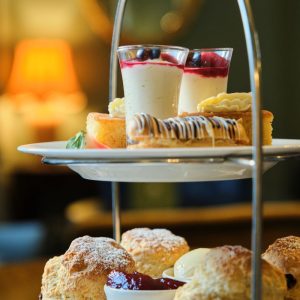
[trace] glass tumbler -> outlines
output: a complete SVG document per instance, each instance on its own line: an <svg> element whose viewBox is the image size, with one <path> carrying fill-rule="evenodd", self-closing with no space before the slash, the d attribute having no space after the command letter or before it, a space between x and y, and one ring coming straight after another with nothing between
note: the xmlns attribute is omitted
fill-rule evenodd
<svg viewBox="0 0 300 300"><path fill-rule="evenodd" d="M178 102L181 83L184 67L189 50L185 48L173 46L151 45L132 45L128 46L123 46L118 48L118 56L122 75L125 99L126 121L127 125L131 117L139 113L145 113L158 118L163 119L176 116L178 112Z"/></svg>
<svg viewBox="0 0 300 300"><path fill-rule="evenodd" d="M188 55L185 66L181 86L179 101L178 113L181 114L185 112L192 113L197 111L197 106L199 103L207 98L211 97L223 92L227 92L227 86L229 69L233 50L232 48L212 48L208 49L201 49L191 50Z"/></svg>

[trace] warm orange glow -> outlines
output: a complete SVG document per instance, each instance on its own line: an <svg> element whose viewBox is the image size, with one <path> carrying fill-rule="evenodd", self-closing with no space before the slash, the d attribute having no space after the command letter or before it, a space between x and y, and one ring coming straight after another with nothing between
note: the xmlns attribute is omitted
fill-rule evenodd
<svg viewBox="0 0 300 300"><path fill-rule="evenodd" d="M14 94L32 93L36 96L43 98L50 93L56 92L63 93L73 93L79 91L79 85L76 77L69 45L65 41L59 40L26 40L19 43L16 47L14 61L10 78L8 84L8 92Z"/></svg>
<svg viewBox="0 0 300 300"><path fill-rule="evenodd" d="M11 73L7 87L7 91L10 99L14 104L15 109L24 116L25 120L30 124L36 127L55 127L61 124L66 116L72 114L77 114L83 110L86 105L86 97L80 90L73 64L70 47L65 41L59 40L26 40L19 43L16 48L14 60Z"/></svg>

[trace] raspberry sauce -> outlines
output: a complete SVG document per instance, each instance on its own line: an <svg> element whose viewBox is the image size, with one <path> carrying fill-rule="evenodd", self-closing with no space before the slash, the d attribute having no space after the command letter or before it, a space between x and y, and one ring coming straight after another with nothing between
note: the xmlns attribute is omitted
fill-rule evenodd
<svg viewBox="0 0 300 300"><path fill-rule="evenodd" d="M129 61L131 60L125 61L126 60L122 61L121 60L120 65L121 69L126 68L126 67L129 68L137 66L146 65L158 65L165 66L176 67L180 69L184 69L184 65L182 65L176 64L172 62L158 61L153 61L149 60L145 61L139 61L135 60Z"/></svg>
<svg viewBox="0 0 300 300"><path fill-rule="evenodd" d="M199 75L205 77L226 77L228 74L228 67L199 67L195 68L185 67L184 72L185 73L189 73Z"/></svg>

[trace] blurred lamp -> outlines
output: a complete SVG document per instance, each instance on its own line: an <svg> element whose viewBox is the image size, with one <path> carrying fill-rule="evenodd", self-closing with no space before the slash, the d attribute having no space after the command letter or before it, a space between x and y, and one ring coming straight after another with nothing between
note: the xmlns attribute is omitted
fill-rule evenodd
<svg viewBox="0 0 300 300"><path fill-rule="evenodd" d="M26 120L36 127L56 127L61 123L66 115L78 113L83 110L86 104L86 99L80 88L75 72L70 46L64 40L23 40L16 46L13 64L7 87L7 92L14 103L17 110L25 116Z"/></svg>

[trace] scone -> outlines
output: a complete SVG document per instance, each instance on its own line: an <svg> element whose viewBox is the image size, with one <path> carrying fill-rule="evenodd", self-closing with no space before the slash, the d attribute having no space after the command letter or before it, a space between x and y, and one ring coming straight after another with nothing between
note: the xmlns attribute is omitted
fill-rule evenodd
<svg viewBox="0 0 300 300"><path fill-rule="evenodd" d="M177 259L189 250L189 246L184 238L175 235L168 230L164 229L135 228L126 232L122 235L121 245L131 254L136 264L137 271L153 277L160 277L163 271L172 266L173 266Z"/></svg>
<svg viewBox="0 0 300 300"><path fill-rule="evenodd" d="M131 273L135 271L135 263L131 256L117 243L113 239L101 237L97 238L85 236L74 240L65 254L51 259L46 263L42 279L41 295L43 300L62 300L66 299L79 300L106 300L103 287L106 282L108 274L113 270L117 270Z"/></svg>
<svg viewBox="0 0 300 300"><path fill-rule="evenodd" d="M60 294L59 287L60 282L59 279L58 274L61 267L62 259L63 259L63 255L59 256L56 256L48 260L44 268L44 271L42 279L42 286L41 290L40 299L46 300L55 299L62 299L61 292Z"/></svg>
<svg viewBox="0 0 300 300"><path fill-rule="evenodd" d="M221 246L223 247L212 248L205 256L202 262L191 281L178 289L174 300L251 300L251 290L250 286L251 278L251 251L240 246ZM286 284L284 274L278 269L274 267L262 259L263 294L262 300L283 300L286 290Z"/></svg>
<svg viewBox="0 0 300 300"><path fill-rule="evenodd" d="M118 117L112 117L108 114L93 112L88 114L87 118L86 131L86 148L101 148L101 145L104 145L110 148L126 148L126 138L125 119Z"/></svg>
<svg viewBox="0 0 300 300"><path fill-rule="evenodd" d="M263 258L273 265L277 267L284 272L287 280L287 285L288 289L286 297L287 300L300 300L300 237L294 236L287 236L289 237L278 238L273 244L269 246L265 253L263 254Z"/></svg>

